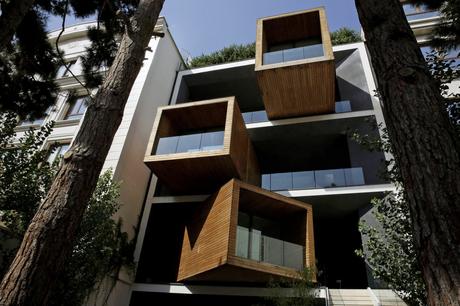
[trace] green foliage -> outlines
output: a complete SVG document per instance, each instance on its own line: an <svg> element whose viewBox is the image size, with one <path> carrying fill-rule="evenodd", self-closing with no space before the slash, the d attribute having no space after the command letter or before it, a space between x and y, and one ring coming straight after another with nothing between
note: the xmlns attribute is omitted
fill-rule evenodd
<svg viewBox="0 0 460 306"><path fill-rule="evenodd" d="M35 131L31 129L25 132L24 136L20 137L15 142L15 136L14 127L18 124L15 115L11 113L4 113L0 119L0 210L4 212L2 219L5 223L12 225L16 234L22 235L34 214L37 206L44 197L54 177L55 171L55 167L45 162L48 152L40 150L42 146L52 129L52 123L47 124Z"/></svg>
<svg viewBox="0 0 460 306"><path fill-rule="evenodd" d="M224 48L220 50L207 55L203 55L193 58L190 62L188 66L192 68L202 67L212 65L225 63L254 58L255 56L255 43L251 43L244 45L237 45L235 44Z"/></svg>
<svg viewBox="0 0 460 306"><path fill-rule="evenodd" d="M449 84L460 77L460 64L455 64L455 61L451 60L445 60L447 52L441 48L437 50L434 50L427 54L426 57L428 68L434 78L438 82L441 94L444 98L444 107L447 111L446 114L449 118L453 126L460 135L460 94L458 90L454 93L449 93Z"/></svg>
<svg viewBox="0 0 460 306"><path fill-rule="evenodd" d="M440 10L443 21L434 29L434 36L431 43L437 47L452 49L460 45L460 0L409 0L409 2L415 5L423 6L429 9Z"/></svg>
<svg viewBox="0 0 460 306"><path fill-rule="evenodd" d="M426 305L426 290L414 245L409 207L405 195L399 170L395 160L391 159L387 163L386 178L397 187L396 193L391 193L380 199L373 199L372 203L374 208L373 215L379 225L375 227L364 222L360 224L359 230L367 238L365 244L365 251L357 250L358 254L367 260L375 277L383 281L400 295L408 304L421 306ZM453 62L444 60L446 52L442 51L434 51L427 55L427 67L439 84L440 94L447 95L447 84L458 77L458 66L453 66ZM370 150L377 150L392 153L392 146L386 129L380 127L382 131L382 137L374 140L367 135L353 134L354 139ZM446 116L450 118L454 128L459 128L460 124L458 105L451 101L449 96L445 101Z"/></svg>
<svg viewBox="0 0 460 306"><path fill-rule="evenodd" d="M121 221L116 221L111 218L120 208L119 199L119 185L113 181L111 171L106 171L99 179L95 190L85 212L71 256L58 282L58 287L50 298L48 305L81 305L89 295L103 279L109 275L115 282L119 269L123 266L132 266L133 262L132 256L134 248L134 242L129 240L127 234L121 230ZM17 123L15 116L11 114L4 114L0 121L0 220L9 230L2 235L21 239L37 208L46 195L59 165L59 160L51 165L45 160L49 151L40 150L46 138L51 132L52 124L46 125L37 131L29 130L15 142L16 136L14 128ZM18 244L15 248L0 248L0 275L4 274L16 252Z"/></svg>
<svg viewBox="0 0 460 306"><path fill-rule="evenodd" d="M53 306L65 305L72 306L80 306L94 289L107 276L112 277L115 281L122 266L133 267L133 260L134 242L130 241L126 233L121 231L121 221L117 222L110 218L118 211L120 206L118 202L119 194L119 185L113 182L111 171L107 171L100 177L95 190L83 218L77 237L77 241L73 249L71 257L64 269L63 275L59 279L58 286L53 292L48 305Z"/></svg>
<svg viewBox="0 0 460 306"><path fill-rule="evenodd" d="M306 306L315 305L315 288L312 280L315 272L309 268L305 268L299 272L299 279L279 279L270 281L268 287L272 289L273 295L264 298L265 302L263 304L259 304L256 306Z"/></svg>
<svg viewBox="0 0 460 306"><path fill-rule="evenodd" d="M357 42L363 41L360 35L356 30L350 29L346 27L343 27L335 31L331 32L331 40L333 45L338 45Z"/></svg>
<svg viewBox="0 0 460 306"><path fill-rule="evenodd" d="M44 29L46 18L44 13L39 8L34 8L27 13L23 21L16 30L15 36L15 40L6 46L0 46L0 84L2 84L2 89L0 92L0 112L12 111L21 116L22 119L30 118L34 119L42 116L47 108L55 102L57 87L54 81L55 74L57 67L57 55L47 40L47 36ZM4 11L8 5L0 2L0 11Z"/></svg>
<svg viewBox="0 0 460 306"><path fill-rule="evenodd" d="M205 54L193 58L188 65L191 68L205 67L206 66L238 61L242 60L255 58L255 43L248 44L234 44L212 53L205 55ZM356 31L344 27L331 33L332 43L335 45L362 41L360 35Z"/></svg>
<svg viewBox="0 0 460 306"><path fill-rule="evenodd" d="M37 0L16 29L14 38L7 46L0 46L0 83L2 87L0 94L0 112L11 111L16 113L23 119L35 119L43 116L47 108L54 104L58 89L54 80L58 66L64 64L62 51L57 49L48 42L45 26L49 15L82 17L97 16L97 26L90 29L89 38L91 42L83 59L83 69L87 86L96 87L101 84L102 78L98 72L101 67L109 67L112 63L117 50L116 38L123 34L126 28L126 22L133 14L138 4L139 0L93 0L89 1L67 0ZM17 1L0 1L0 11L6 14L14 10L17 5Z"/></svg>
<svg viewBox="0 0 460 306"><path fill-rule="evenodd" d="M361 223L359 229L362 234L367 237L367 241L365 242L366 252L361 251L357 251L358 255L364 257L372 268L374 276L388 284L394 290L410 305L417 305L421 306L426 305L426 292L424 283L413 240L409 208L405 200L403 191L400 189L396 194L388 194L382 199L373 199L372 203L374 208L373 214L380 226L376 228L366 223Z"/></svg>

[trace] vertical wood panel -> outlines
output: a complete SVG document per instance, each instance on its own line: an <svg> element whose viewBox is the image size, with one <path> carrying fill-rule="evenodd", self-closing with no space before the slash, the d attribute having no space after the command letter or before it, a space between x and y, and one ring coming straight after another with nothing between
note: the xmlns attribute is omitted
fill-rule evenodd
<svg viewBox="0 0 460 306"><path fill-rule="evenodd" d="M216 194L199 206L186 226L179 268L178 281L182 280L225 264L227 261L230 230L230 225L232 202L233 183L231 182L223 186Z"/></svg>

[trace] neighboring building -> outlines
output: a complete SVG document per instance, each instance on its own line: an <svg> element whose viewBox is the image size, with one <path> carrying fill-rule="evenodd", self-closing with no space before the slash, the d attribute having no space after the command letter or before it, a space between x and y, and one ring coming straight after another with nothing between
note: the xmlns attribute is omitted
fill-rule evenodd
<svg viewBox="0 0 460 306"><path fill-rule="evenodd" d="M148 187L150 172L143 162L146 148L155 116L158 107L167 104L171 96L177 72L184 68L182 58L170 33L165 19L160 17L156 26L155 31L164 33L164 38L152 37L149 46L152 51L145 54L145 60L133 86L124 111L122 122L115 136L103 167L103 171L112 169L115 181L121 181L120 194L121 207L115 218L121 217L123 221L123 229L133 238L135 234L134 229L138 226L146 191ZM90 42L86 35L88 28L96 23L85 23L66 28L60 39L59 44L60 49L64 51L64 57L78 81L63 67L59 68L56 79L61 91L54 106L48 112L47 117L30 122L22 122L17 129L18 136L31 127L38 127L46 122L55 121L55 126L45 145L45 148L56 144L57 148L48 159L53 160L59 155L63 155L70 145L78 131L86 110L86 97L89 93L79 82L84 83L81 65L81 56L85 54L85 48L89 46ZM107 304L112 305L128 305L131 278L126 274L122 274ZM60 31L49 32L49 40L54 44Z"/></svg>
<svg viewBox="0 0 460 306"><path fill-rule="evenodd" d="M436 27L442 22L444 22L440 12L436 10L431 10L426 7L427 6L410 4L408 0L401 0L405 14L406 14L408 22L414 33L418 43L419 43L423 54L425 56L434 49L431 45L431 41L435 32ZM460 46L456 46L458 47L447 51L445 58L446 60L453 61L453 65L460 65ZM460 94L460 80L457 79L449 85L449 94Z"/></svg>
<svg viewBox="0 0 460 306"><path fill-rule="evenodd" d="M381 152L370 152L351 139L352 132L379 137L378 125L384 122L370 63L364 43L356 43L332 47L324 8L310 10L259 19L257 25L256 58L248 60L182 71L178 73L171 99L162 103L171 104L147 115L156 116L144 162L153 172L144 206L135 255L137 265L136 278L132 288L130 305L254 305L263 296L277 294L266 286L271 278L296 278L298 269L317 266L318 299L328 304L371 305L386 301L391 305L405 305L391 291L366 289L375 285L364 260L355 255L355 250L362 248L362 238L357 228L361 219L371 220L370 200L395 189L380 176L385 170L386 155Z"/></svg>

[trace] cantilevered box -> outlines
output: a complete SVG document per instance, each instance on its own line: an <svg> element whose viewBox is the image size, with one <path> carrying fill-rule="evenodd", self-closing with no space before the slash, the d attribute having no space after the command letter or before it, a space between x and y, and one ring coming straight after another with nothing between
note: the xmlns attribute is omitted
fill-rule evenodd
<svg viewBox="0 0 460 306"><path fill-rule="evenodd" d="M255 69L259 86L263 99L268 117L273 119L329 113L335 112L335 67L330 36L324 8L314 9L258 19L257 24L256 56Z"/></svg>
<svg viewBox="0 0 460 306"><path fill-rule="evenodd" d="M304 267L313 267L315 263L312 208L309 204L279 195L237 180L233 179L201 205L191 216L186 226L179 267L178 281L266 282L273 277L298 278L300 270Z"/></svg>
<svg viewBox="0 0 460 306"><path fill-rule="evenodd" d="M218 99L187 103L159 108L144 162L167 188L176 193L195 194L209 194L214 192L223 184L232 178L236 178L255 184L260 184L260 175L257 159L235 97L227 97Z"/></svg>

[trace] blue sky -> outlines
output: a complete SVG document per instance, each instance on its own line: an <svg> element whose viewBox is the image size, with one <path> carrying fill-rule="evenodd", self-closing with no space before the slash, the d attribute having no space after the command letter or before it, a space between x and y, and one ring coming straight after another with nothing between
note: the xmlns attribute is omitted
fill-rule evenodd
<svg viewBox="0 0 460 306"><path fill-rule="evenodd" d="M262 17L321 6L326 8L329 26L332 31L344 26L359 30L360 26L353 0L220 0L166 0L161 15L166 17L171 32L179 48L184 55L196 56L217 50L234 43L241 44L255 41L256 19ZM48 27L51 30L59 27L59 21L52 19ZM68 20L67 25L82 21Z"/></svg>

